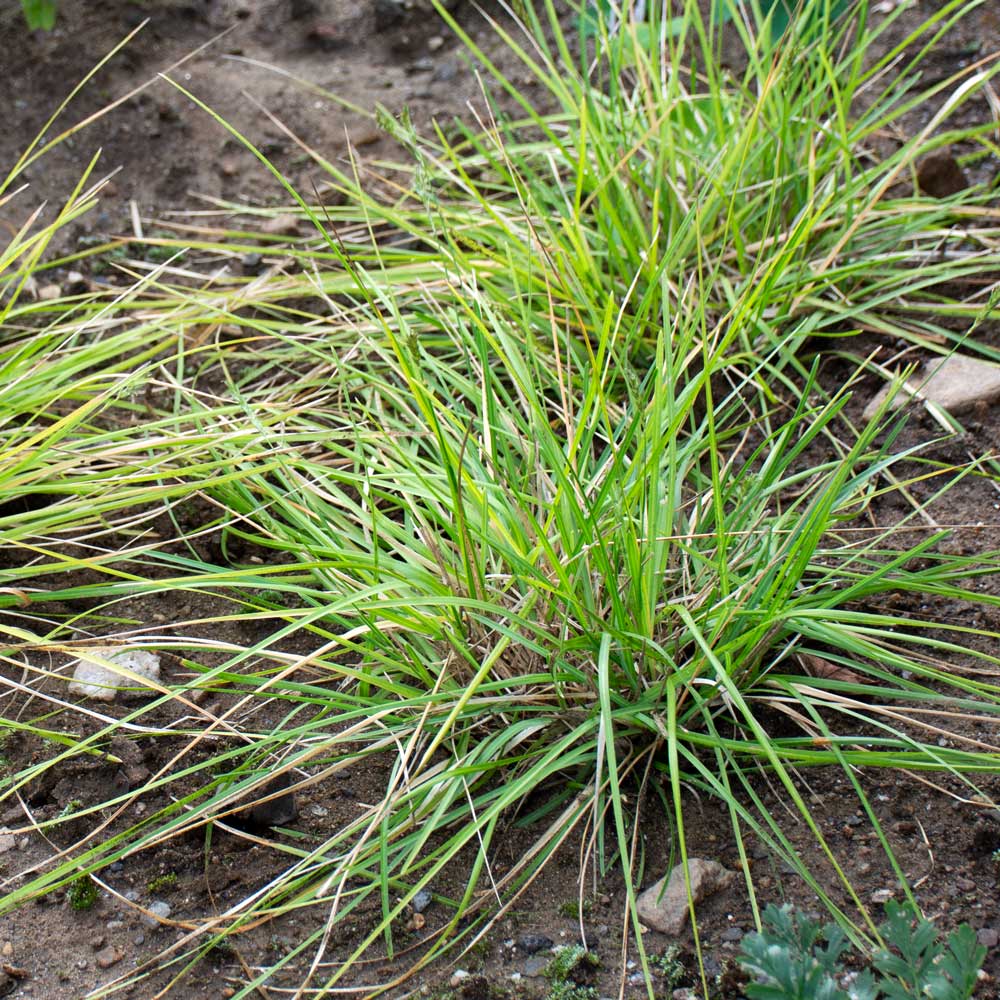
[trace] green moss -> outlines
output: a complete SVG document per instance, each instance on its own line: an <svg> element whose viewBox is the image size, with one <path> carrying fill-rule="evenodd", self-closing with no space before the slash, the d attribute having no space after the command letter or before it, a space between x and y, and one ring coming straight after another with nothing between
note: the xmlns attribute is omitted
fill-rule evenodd
<svg viewBox="0 0 1000 1000"><path fill-rule="evenodd" d="M156 876L147 883L147 890L152 894L160 893L172 890L177 887L178 877L173 871Z"/></svg>
<svg viewBox="0 0 1000 1000"><path fill-rule="evenodd" d="M559 913L563 916L578 920L582 914L585 918L593 911L593 900L589 898L583 900L582 909L579 901L575 899L562 903L559 907Z"/></svg>
<svg viewBox="0 0 1000 1000"><path fill-rule="evenodd" d="M662 953L649 957L649 964L664 980L664 987L668 992L673 990L679 983L685 974L685 967L679 958L680 950L676 945L669 945Z"/></svg>
<svg viewBox="0 0 1000 1000"><path fill-rule="evenodd" d="M544 974L551 985L547 1000L597 1000L598 992L590 983L601 964L598 956L577 945L559 949L556 955L546 968Z"/></svg>
<svg viewBox="0 0 1000 1000"><path fill-rule="evenodd" d="M65 819L80 811L83 807L83 802L78 799L73 799L68 802L65 805L58 815L57 819Z"/></svg>
<svg viewBox="0 0 1000 1000"><path fill-rule="evenodd" d="M98 894L96 885L89 876L82 876L70 884L67 893L67 898L72 909L79 911L89 910L96 903Z"/></svg>

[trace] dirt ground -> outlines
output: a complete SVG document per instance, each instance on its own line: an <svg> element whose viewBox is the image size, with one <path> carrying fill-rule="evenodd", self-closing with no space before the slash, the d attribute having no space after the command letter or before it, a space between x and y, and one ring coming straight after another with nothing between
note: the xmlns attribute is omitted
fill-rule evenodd
<svg viewBox="0 0 1000 1000"><path fill-rule="evenodd" d="M408 8L389 0L98 0L63 3L55 32L27 34L13 2L0 11L0 104L6 115L0 135L0 164L10 166L69 89L118 40L148 18L142 31L86 88L65 121L73 124L148 80L154 82L27 170L31 199L56 203L71 189L88 157L101 148L99 173L117 170L98 211L82 219L69 236L80 243L132 231L136 215L147 228L170 210L228 203L273 204L283 193L241 146L156 73L165 71L251 138L302 191L323 179L275 119L328 159L345 158L350 147L366 162L390 151L371 117L345 108L410 107L418 121L460 115L478 95L478 82L444 27L419 1ZM185 934L185 918L218 912L280 871L284 861L236 825L210 843L193 836L117 863L103 874L96 904L80 911L60 892L0 919L0 996L77 1000L135 970ZM471 973L453 987L457 997L545 997L549 988L529 934L558 944L584 941L602 960L592 979L600 996L646 996L629 955L622 959L623 887L619 873L587 878L581 910L576 847L571 844L487 939L452 965L431 967L395 993L446 991L456 968ZM992 978L1000 976L1000 908L993 852L1000 847L1000 815L923 784L873 772L862 779L923 910L944 928L968 921L989 949L980 997L1000 996ZM210 954L174 986L175 969L114 994L132 997L218 998L232 996L249 972L277 959L324 919L310 911L244 933L231 951ZM807 775L816 817L863 900L881 899L898 884L841 773ZM311 787L286 822L304 834L320 833L356 801L378 801L386 772L375 764ZM747 895L740 882L699 906L699 932L710 976L727 967L753 923ZM968 551L996 547L1000 495L988 481L969 479L929 512L942 523L980 524L952 539ZM101 794L121 776L105 764L74 764L30 792L35 817L53 817L75 800ZM931 66L943 74L1000 46L1000 13L988 4L941 42ZM22 806L10 803L0 811L0 876L8 887L50 857L52 846L19 831L26 825ZM741 862L724 812L709 804L691 807L689 852L737 869ZM148 598L120 606L117 613L150 626L176 623L180 634L199 635L198 621L220 613L213 599L167 608ZM751 863L759 890L817 911L813 890L751 842ZM645 886L668 869L670 830L653 807L643 828ZM913 602L896 606L916 619L931 614L989 630L1000 625L973 605L938 607ZM941 446L981 455L1000 446L995 414L984 413L962 443ZM684 974L657 980L658 996L695 983L691 928L681 936ZM805 860L821 867L812 833L789 813L786 833ZM258 994L272 998L293 995L298 967L293 963ZM384 982L387 968L375 961L346 984L361 993L366 983ZM471 3L456 13L485 45L491 34ZM23 767L37 748L15 740L4 748L11 768ZM413 944L445 922L445 908L431 903ZM907 431L911 441L935 437L937 426L917 413ZM259 624L230 622L233 642L254 642ZM128 763L137 782L162 762L140 756ZM513 830L496 865L513 864L521 846ZM148 921L146 912L155 900L170 904L169 923ZM983 159L967 166L973 179L995 175L999 164ZM651 930L646 938L649 953L661 954L671 942ZM459 872L434 889L447 897L462 884ZM761 780L759 792L781 814L780 797ZM984 776L983 795L1000 796L998 778ZM17 221L0 206L0 226L11 231ZM824 374L833 385L842 373L832 360ZM914 130L933 112L925 107L912 116ZM888 521L901 513L886 506L873 514ZM934 3L914 4L910 25ZM163 723L176 721L179 709L163 708ZM984 327L983 336L998 348L1000 334ZM990 115L985 100L968 113ZM741 995L735 978L728 995Z"/></svg>

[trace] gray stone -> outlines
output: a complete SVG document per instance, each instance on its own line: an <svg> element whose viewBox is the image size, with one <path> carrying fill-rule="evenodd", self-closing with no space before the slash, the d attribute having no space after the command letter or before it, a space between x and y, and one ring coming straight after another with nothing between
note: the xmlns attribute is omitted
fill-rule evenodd
<svg viewBox="0 0 1000 1000"><path fill-rule="evenodd" d="M987 948L995 948L1000 941L1000 934L995 928L983 928L976 933L979 944Z"/></svg>
<svg viewBox="0 0 1000 1000"><path fill-rule="evenodd" d="M517 940L517 947L523 952L528 955L532 955L538 952L552 949L554 945L554 941L546 935L537 933L532 933L528 932L519 936Z"/></svg>
<svg viewBox="0 0 1000 1000"><path fill-rule="evenodd" d="M152 652L124 647L93 647L88 649L87 655L95 659L82 658L73 663L73 678L69 685L70 693L97 700L112 702L121 689L139 687L143 680L158 682L160 677L160 657ZM106 661L110 666L94 661L96 659Z"/></svg>
<svg viewBox="0 0 1000 1000"><path fill-rule="evenodd" d="M961 414L979 403L991 403L1000 397L1000 366L962 355L955 354L943 359L937 358L926 363L920 371L913 374L900 389L889 405L890 410L899 409L915 396L934 404L951 414ZM871 419L889 394L891 386L885 386L866 406L864 413L865 419Z"/></svg>
<svg viewBox="0 0 1000 1000"><path fill-rule="evenodd" d="M688 891L685 878L683 865L678 865L666 877L644 891L638 899L638 916L644 924L667 935L676 936L682 931L689 915ZM729 885L736 876L716 861L691 858L687 861L691 895L695 904Z"/></svg>
<svg viewBox="0 0 1000 1000"><path fill-rule="evenodd" d="M149 904L147 908L149 915L143 917L143 921L148 925L154 927L158 926L161 920L166 920L171 914L171 907L166 901L155 900Z"/></svg>
<svg viewBox="0 0 1000 1000"><path fill-rule="evenodd" d="M421 913L429 907L433 899L431 892L426 889L421 889L414 895L410 905L415 913Z"/></svg>
<svg viewBox="0 0 1000 1000"><path fill-rule="evenodd" d="M543 975L545 970L552 960L551 955L540 955L533 955L525 961L522 967L523 975L527 977L539 977Z"/></svg>

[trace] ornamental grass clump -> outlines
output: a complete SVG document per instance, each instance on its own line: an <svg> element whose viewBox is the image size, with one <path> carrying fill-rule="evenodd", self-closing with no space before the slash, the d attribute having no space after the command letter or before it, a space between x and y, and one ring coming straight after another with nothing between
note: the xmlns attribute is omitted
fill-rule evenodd
<svg viewBox="0 0 1000 1000"><path fill-rule="evenodd" d="M942 465L884 409L867 426L851 416L851 397L870 365L832 387L814 345L863 330L943 351L960 339L948 321L997 319L996 301L965 292L964 279L999 265L986 192L973 189L946 202L916 195L904 184L919 155L956 139L988 148L986 127L947 131L948 116L991 78L987 62L919 92L920 57L902 58L976 4L948 3L913 36L879 57L865 8L775 38L736 4L728 20L704 20L693 2L668 32L657 9L642 36L627 19L577 43L551 2L494 28L535 84L520 90L452 23L517 118L486 102L458 132L419 133L405 117L379 116L407 153L374 194L359 172L316 158L344 204L327 210L285 185L317 234L292 242L283 265L252 279L218 277L201 287L181 268L135 263L133 292L101 307L119 359L155 334L165 338L122 377L156 381L140 431L80 419L67 427L77 456L104 449L73 487L108 476L134 505L195 496L212 507L219 557L210 559L178 521L176 537L114 548L84 591L47 562L45 601L86 596L104 616L136 594L209 594L228 603L218 622L251 615L271 632L244 644L196 633L144 636L144 645L179 654L186 672L121 717L101 717L41 768L99 750L126 727L165 747L170 761L145 787L74 814L100 824L48 869L12 889L6 908L181 835L237 828L248 797L283 794L384 762L385 793L312 840L253 834L284 861L279 875L213 917L198 917L168 959L176 977L226 938L295 910L322 918L282 956L250 973L238 996L281 982L324 997L351 983L366 955L396 957L409 903L459 869L467 872L446 916L374 991L450 949L473 945L564 844L579 846L583 877L616 867L625 873L625 918L642 953L635 903L640 824L665 815L682 858L690 802L719 801L743 861L751 835L799 874L856 943L873 945L879 931L811 809L801 771L835 766L888 851L861 769L940 774L971 801L991 801L980 776L996 773L997 747L951 730L955 713L993 722L1000 711L993 655L965 645L967 629L879 610L880 597L913 594L996 606L996 598L969 585L997 570L997 555L941 551L933 506L961 479L991 477L988 465ZM922 100L942 99L927 128L881 159L866 145ZM802 861L780 814L757 787L762 774L815 837L823 868ZM204 223L176 240L223 261L250 250L246 231L207 233ZM12 663L76 636L72 621L13 632ZM38 489L68 490L66 468L32 450ZM746 67L723 69L719 54L723 31L742 37ZM206 687L239 707L216 716L193 695ZM526 848L502 866L495 849L511 829ZM904 511L886 525L866 515L893 496ZM62 537L93 530L82 513L57 523ZM70 720L75 710L38 685L37 697ZM186 714L173 726L155 721L174 701ZM109 344L81 326L79 342L92 352ZM157 797L139 822L129 810L140 795ZM10 795L38 773L36 767L7 781ZM758 888L746 863L745 889L756 913ZM796 723L793 735L774 731L775 712ZM308 654L288 652L289 638L308 639ZM806 677L816 657L837 669ZM30 610L37 593L7 594Z"/></svg>

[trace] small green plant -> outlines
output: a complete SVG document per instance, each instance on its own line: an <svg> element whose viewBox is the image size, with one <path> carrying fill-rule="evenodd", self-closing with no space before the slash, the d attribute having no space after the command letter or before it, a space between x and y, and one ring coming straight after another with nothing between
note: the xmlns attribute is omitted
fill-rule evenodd
<svg viewBox="0 0 1000 1000"><path fill-rule="evenodd" d="M596 1000L598 994L596 988L589 984L600 964L599 958L580 945L573 945L559 949L555 956L545 969L544 974L550 985L550 989L547 1000Z"/></svg>
<svg viewBox="0 0 1000 1000"><path fill-rule="evenodd" d="M886 905L886 921L879 931L889 947L876 951L871 961L879 977L866 969L844 988L847 977L841 959L850 944L842 929L831 923L823 926L809 918L794 914L790 906L768 906L763 913L764 930L744 937L739 963L756 981L748 985L745 991L750 1000L916 1000L929 996L939 1000L967 1000L975 989L980 965L986 953L967 924L954 929L943 944L938 938L936 928L910 905L889 901Z"/></svg>
<svg viewBox="0 0 1000 1000"><path fill-rule="evenodd" d="M581 915L586 916L592 912L593 908L593 900L588 898L583 901L582 908L580 902L576 899L569 900L560 904L558 912L563 916L574 919L579 919Z"/></svg>
<svg viewBox="0 0 1000 1000"><path fill-rule="evenodd" d="M175 872L167 872L152 878L147 884L148 891L152 894L160 893L170 891L177 887L178 877Z"/></svg>
<svg viewBox="0 0 1000 1000"><path fill-rule="evenodd" d="M58 819L66 819L78 812L83 808L83 802L78 799L73 799L68 801L58 815Z"/></svg>
<svg viewBox="0 0 1000 1000"><path fill-rule="evenodd" d="M179 246L172 242L168 244L152 243L145 244L142 253L145 260L152 263L163 263L178 255ZM153 232L151 238L159 240L170 239L171 234L162 232Z"/></svg>
<svg viewBox="0 0 1000 1000"><path fill-rule="evenodd" d="M67 896L71 908L78 911L90 910L97 901L97 887L89 876L82 876L71 883L68 889Z"/></svg>
<svg viewBox="0 0 1000 1000"><path fill-rule="evenodd" d="M678 986L686 971L683 963L680 959L680 950L677 945L671 944L660 953L649 957L649 966L664 979L663 987L668 993Z"/></svg>
<svg viewBox="0 0 1000 1000"><path fill-rule="evenodd" d="M32 30L37 29L50 30L54 27L57 7L56 0L21 0L22 9L28 26Z"/></svg>

